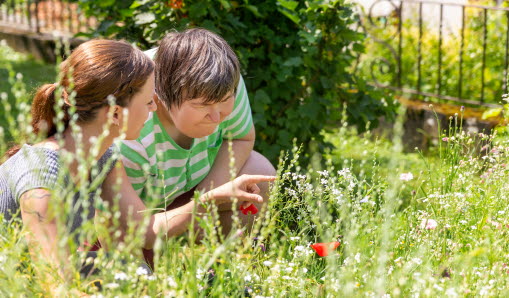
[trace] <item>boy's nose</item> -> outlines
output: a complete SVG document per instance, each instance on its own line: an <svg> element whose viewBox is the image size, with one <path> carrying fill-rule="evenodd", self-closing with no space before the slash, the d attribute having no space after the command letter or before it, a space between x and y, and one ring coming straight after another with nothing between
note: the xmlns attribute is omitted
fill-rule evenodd
<svg viewBox="0 0 509 298"><path fill-rule="evenodd" d="M214 122L215 123L221 122L220 121L220 115L219 111L211 111L209 114L210 121Z"/></svg>

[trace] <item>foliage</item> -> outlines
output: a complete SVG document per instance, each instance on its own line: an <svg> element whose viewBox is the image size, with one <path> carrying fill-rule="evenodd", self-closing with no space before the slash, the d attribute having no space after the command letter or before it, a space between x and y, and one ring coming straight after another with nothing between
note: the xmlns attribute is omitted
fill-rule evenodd
<svg viewBox="0 0 509 298"><path fill-rule="evenodd" d="M165 1L120 1L89 0L80 2L81 7L88 15L97 17L101 22L99 27L90 35L123 38L134 42L144 49L152 47L170 30L199 26L209 29L223 36L237 53L242 65L243 73L251 101L258 138L257 148L274 161L282 149L290 149L293 137L297 138L299 143L308 144L313 138L322 144L321 129L330 125L335 126L339 121L343 104L347 104L348 122L363 130L368 122L375 126L380 115L392 116L392 100L384 100L381 94L350 73L350 68L358 53L363 51L363 35L353 30L352 26L357 20L350 7L343 0L325 1L288 1L284 0L258 1L219 1L211 0Z"/></svg>
<svg viewBox="0 0 509 298"><path fill-rule="evenodd" d="M482 10L477 8L465 8L465 27L463 33L464 38L462 46L461 33L461 27L443 28L442 41L440 45L438 22L438 16L434 17L436 24L431 25L424 16L422 27L422 37L420 41L421 53L421 72L420 85L418 76L419 54L419 41L418 6L409 4L406 7L414 7L414 13L406 17L402 25L401 62L401 87L429 93L438 93L445 96L458 97L473 101L481 101L483 80L484 15ZM368 38L366 44L366 53L361 60L359 73L371 75L370 80L376 79L382 84L397 86L397 61L399 37L397 19L393 16L374 18L374 25L370 24L366 18L364 23L368 32L373 38ZM499 104L504 90L503 84L506 73L506 42L507 16L505 11L488 10L486 22L486 45L484 77L484 102ZM432 97L409 95L417 98L433 101L438 100ZM439 54L440 58L440 83L439 80ZM460 63L463 72L460 77ZM381 58L386 59L385 63ZM460 11L460 7L455 8Z"/></svg>

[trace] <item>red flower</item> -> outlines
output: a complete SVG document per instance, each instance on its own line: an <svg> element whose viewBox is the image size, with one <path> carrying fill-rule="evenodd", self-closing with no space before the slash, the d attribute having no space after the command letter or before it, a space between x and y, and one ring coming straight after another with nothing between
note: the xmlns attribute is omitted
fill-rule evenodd
<svg viewBox="0 0 509 298"><path fill-rule="evenodd" d="M310 247L321 257L323 257L328 256L328 255L331 250L335 250L340 244L340 242L334 241L336 242L323 243L319 243L311 244Z"/></svg>
<svg viewBox="0 0 509 298"><path fill-rule="evenodd" d="M183 0L171 0L166 3L166 6L170 7L174 9L179 9L183 7Z"/></svg>
<svg viewBox="0 0 509 298"><path fill-rule="evenodd" d="M244 215L248 215L250 212L253 215L257 213L258 211L257 207L253 204L252 204L247 207L245 207L242 205L240 206L240 210Z"/></svg>

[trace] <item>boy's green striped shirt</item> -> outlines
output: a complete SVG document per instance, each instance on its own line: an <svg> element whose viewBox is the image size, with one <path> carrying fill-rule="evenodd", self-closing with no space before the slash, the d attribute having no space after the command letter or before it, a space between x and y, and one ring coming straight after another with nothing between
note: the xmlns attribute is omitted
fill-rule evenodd
<svg viewBox="0 0 509 298"><path fill-rule="evenodd" d="M137 140L122 141L120 148L124 165L131 184L147 206L160 207L170 204L176 197L185 192L190 190L205 178L212 166L223 141L231 133L232 139L241 138L249 132L252 126L251 110L245 85L241 76L237 90L233 111L218 127L212 135L194 140L190 149L183 149L166 133L156 113L151 113L142 130Z"/></svg>

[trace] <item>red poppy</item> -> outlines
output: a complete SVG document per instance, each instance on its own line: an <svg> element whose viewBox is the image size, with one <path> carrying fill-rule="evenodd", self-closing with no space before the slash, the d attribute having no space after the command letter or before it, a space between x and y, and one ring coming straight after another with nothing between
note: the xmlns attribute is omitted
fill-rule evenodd
<svg viewBox="0 0 509 298"><path fill-rule="evenodd" d="M334 241L336 242L323 243L319 243L311 244L310 247L321 257L323 257L328 256L328 255L331 250L335 250L340 244L340 242Z"/></svg>
<svg viewBox="0 0 509 298"><path fill-rule="evenodd" d="M250 212L253 215L257 213L258 211L257 207L253 204L252 204L247 207L245 207L242 205L240 206L240 210L244 215L248 215Z"/></svg>

